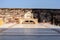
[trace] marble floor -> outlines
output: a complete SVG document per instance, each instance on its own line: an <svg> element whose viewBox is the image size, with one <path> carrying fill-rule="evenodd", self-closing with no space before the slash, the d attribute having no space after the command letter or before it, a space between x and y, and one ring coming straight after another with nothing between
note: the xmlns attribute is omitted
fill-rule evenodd
<svg viewBox="0 0 60 40"><path fill-rule="evenodd" d="M60 26L53 25L48 23L44 23L34 24L18 24L12 23L14 24L10 23L8 24L4 24L0 26L0 28L60 28Z"/></svg>

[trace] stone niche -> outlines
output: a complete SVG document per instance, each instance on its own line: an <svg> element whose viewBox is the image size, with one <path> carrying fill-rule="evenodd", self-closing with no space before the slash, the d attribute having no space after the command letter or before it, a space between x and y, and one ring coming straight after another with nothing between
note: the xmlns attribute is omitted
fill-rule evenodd
<svg viewBox="0 0 60 40"><path fill-rule="evenodd" d="M33 22L33 24L37 24L38 23L38 19L34 19L33 16L32 9L26 9L14 8L0 8L0 18L2 18L3 22L6 23L14 23L27 24L27 23L32 24ZM27 22L27 21L28 21L29 22Z"/></svg>

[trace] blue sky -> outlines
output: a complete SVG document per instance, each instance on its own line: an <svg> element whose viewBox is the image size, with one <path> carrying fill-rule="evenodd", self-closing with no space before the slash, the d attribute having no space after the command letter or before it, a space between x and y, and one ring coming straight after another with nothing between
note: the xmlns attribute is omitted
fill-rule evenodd
<svg viewBox="0 0 60 40"><path fill-rule="evenodd" d="M0 0L0 8L55 8L60 9L60 0Z"/></svg>

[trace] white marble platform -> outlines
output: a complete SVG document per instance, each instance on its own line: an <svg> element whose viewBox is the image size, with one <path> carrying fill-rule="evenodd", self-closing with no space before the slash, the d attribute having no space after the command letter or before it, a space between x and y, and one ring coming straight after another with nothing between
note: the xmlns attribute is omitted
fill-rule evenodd
<svg viewBox="0 0 60 40"><path fill-rule="evenodd" d="M0 26L0 28L60 28L60 26L53 25L48 23L44 23L34 24L18 24L12 23L14 24L10 23L8 24L4 24Z"/></svg>

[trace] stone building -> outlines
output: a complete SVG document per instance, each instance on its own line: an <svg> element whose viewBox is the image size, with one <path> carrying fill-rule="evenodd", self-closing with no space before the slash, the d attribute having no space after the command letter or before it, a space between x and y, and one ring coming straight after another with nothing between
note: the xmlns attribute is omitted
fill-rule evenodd
<svg viewBox="0 0 60 40"><path fill-rule="evenodd" d="M51 22L51 24L60 25L60 9L27 9L15 8L0 8L0 19L1 17L4 21L8 19L9 20L11 20L8 22L15 21L15 18L24 18L24 16L27 11L31 11L33 14L33 18L36 19L37 18L39 23L43 22L44 19L46 23L47 22Z"/></svg>

